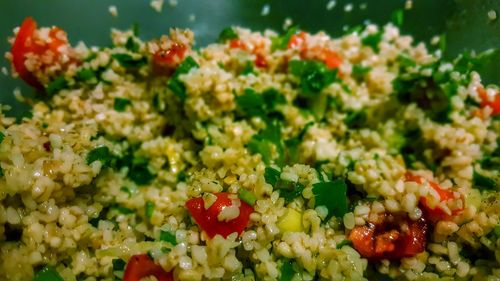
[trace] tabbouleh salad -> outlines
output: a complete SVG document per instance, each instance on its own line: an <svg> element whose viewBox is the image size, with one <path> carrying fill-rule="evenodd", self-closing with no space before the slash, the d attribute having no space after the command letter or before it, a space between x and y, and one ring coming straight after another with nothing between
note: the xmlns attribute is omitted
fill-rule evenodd
<svg viewBox="0 0 500 281"><path fill-rule="evenodd" d="M500 160L499 135L500 97L498 86L484 85L473 67L484 56L465 53L451 62L399 32L397 25L367 25L347 32L338 39L321 32L312 34L293 26L282 35L272 31L256 32L236 26L223 29L217 42L195 50L191 30L171 29L169 34L150 41L142 41L136 28L124 31L112 30L112 47L89 47L82 43L71 46L63 29L56 27L40 27L28 16L10 39L13 48L6 56L12 63L12 73L36 89L36 98L16 97L31 106L31 114L18 120L5 116L9 106L0 106L0 280L121 280L125 281L172 280L500 280Z"/></svg>

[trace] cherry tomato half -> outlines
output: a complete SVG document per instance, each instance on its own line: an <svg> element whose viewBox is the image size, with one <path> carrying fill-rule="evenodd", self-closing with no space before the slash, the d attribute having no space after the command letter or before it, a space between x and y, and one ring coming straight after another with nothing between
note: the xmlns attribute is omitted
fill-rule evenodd
<svg viewBox="0 0 500 281"><path fill-rule="evenodd" d="M153 276L159 281L173 281L173 277L171 272L166 272L161 266L156 264L147 254L142 254L138 255L135 255L130 258L125 269L123 281L138 281L144 277Z"/></svg>
<svg viewBox="0 0 500 281"><path fill-rule="evenodd" d="M481 100L481 104L480 104L482 108L489 106L492 110L492 116L499 114L500 114L500 93L496 93L496 95L492 98L494 99L489 99L489 98L486 91L483 87L478 87L477 91Z"/></svg>
<svg viewBox="0 0 500 281"><path fill-rule="evenodd" d="M217 198L213 204L207 209L204 208L204 201L202 197L194 198L187 201L185 205L189 212L196 222L207 235L211 238L218 234L225 238L234 232L241 234L248 224L250 215L253 211L253 207L252 207L238 198L237 194L235 194L224 192L219 192L221 193L214 194ZM235 204L239 205L239 215L234 219L226 221L224 220L220 221L218 217L224 209Z"/></svg>
<svg viewBox="0 0 500 281"><path fill-rule="evenodd" d="M188 49L186 45L178 43L173 43L170 48L166 50L162 49L158 50L153 56L153 60L156 65L171 68L175 67L183 61L186 53Z"/></svg>

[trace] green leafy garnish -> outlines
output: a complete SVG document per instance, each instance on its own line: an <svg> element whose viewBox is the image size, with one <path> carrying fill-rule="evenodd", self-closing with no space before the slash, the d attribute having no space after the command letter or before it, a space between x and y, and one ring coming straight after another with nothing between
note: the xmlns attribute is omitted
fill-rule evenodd
<svg viewBox="0 0 500 281"><path fill-rule="evenodd" d="M292 202L293 200L301 195L305 187L304 185L298 182L293 182L281 179L279 171L275 169L270 167L265 167L264 177L267 183L273 186L273 188L279 191L280 197L284 198L286 204Z"/></svg>
<svg viewBox="0 0 500 281"><path fill-rule="evenodd" d="M106 146L101 146L96 148L95 148L89 152L86 158L87 164L89 165L95 161L99 161L101 162L103 167L107 165L112 161L113 157L108 147Z"/></svg>
<svg viewBox="0 0 500 281"><path fill-rule="evenodd" d="M367 66L363 66L359 64L357 64L353 66L352 70L352 74L353 78L357 80L361 80L371 71L371 67Z"/></svg>
<svg viewBox="0 0 500 281"><path fill-rule="evenodd" d="M348 246L352 246L352 241L348 240L345 240L341 241L341 242L337 244L336 249L341 249L342 247L347 245Z"/></svg>
<svg viewBox="0 0 500 281"><path fill-rule="evenodd" d="M255 74L254 68L253 66L253 62L249 61L245 64L245 66L242 70L240 74L243 75Z"/></svg>
<svg viewBox="0 0 500 281"><path fill-rule="evenodd" d="M168 231L161 230L160 233L160 241L168 242L174 246L178 245L177 244L176 236L172 232Z"/></svg>
<svg viewBox="0 0 500 281"><path fill-rule="evenodd" d="M498 238L500 238L500 225L496 225L493 230L493 234Z"/></svg>
<svg viewBox="0 0 500 281"><path fill-rule="evenodd" d="M287 49L290 40L292 36L298 32L299 28L298 26L295 26L291 27L286 31L284 35L272 38L272 42L271 49L274 53L275 50L282 50Z"/></svg>
<svg viewBox="0 0 500 281"><path fill-rule="evenodd" d="M53 268L49 266L45 266L34 275L33 281L64 281L64 280L57 271Z"/></svg>
<svg viewBox="0 0 500 281"><path fill-rule="evenodd" d="M47 94L51 96L64 89L68 88L68 81L62 76L60 76L55 79L48 84L45 89Z"/></svg>
<svg viewBox="0 0 500 281"><path fill-rule="evenodd" d="M439 41L438 46L440 51L441 49L441 52L445 52L446 48L446 34L441 34L439 37Z"/></svg>
<svg viewBox="0 0 500 281"><path fill-rule="evenodd" d="M5 137L4 133L0 132L0 145L2 143Z"/></svg>
<svg viewBox="0 0 500 281"><path fill-rule="evenodd" d="M114 100L114 108L117 112L121 112L125 111L126 107L130 105L131 105L131 101L127 99L123 98L116 97Z"/></svg>
<svg viewBox="0 0 500 281"><path fill-rule="evenodd" d="M473 172L473 186L481 190L492 190L499 189L499 186L497 182L493 179L489 177L483 175L475 170Z"/></svg>
<svg viewBox="0 0 500 281"><path fill-rule="evenodd" d="M379 51L379 44L382 40L383 36L383 31L378 31L378 32L371 34L370 34L361 39L362 44L370 47L376 52L378 53Z"/></svg>
<svg viewBox="0 0 500 281"><path fill-rule="evenodd" d="M280 176L281 172L275 169L270 167L266 167L264 173L264 177L266 182L274 187L280 179Z"/></svg>
<svg viewBox="0 0 500 281"><path fill-rule="evenodd" d="M93 78L97 78L95 72L92 70L87 68L83 68L76 73L76 79L83 82L89 81L95 79Z"/></svg>
<svg viewBox="0 0 500 281"><path fill-rule="evenodd" d="M241 200L245 202L251 206L254 205L257 199L255 195L250 191L243 188L240 188L238 191L238 196Z"/></svg>
<svg viewBox="0 0 500 281"><path fill-rule="evenodd" d="M349 127L355 129L359 129L365 126L368 119L366 110L359 110L361 111L357 111L348 113L344 120L345 124Z"/></svg>
<svg viewBox="0 0 500 281"><path fill-rule="evenodd" d="M291 281L293 278L295 274L295 271L293 267L293 263L291 260L287 259L284 259L281 268L281 273L279 281Z"/></svg>
<svg viewBox="0 0 500 281"><path fill-rule="evenodd" d="M122 53L118 53L116 54L112 54L111 57L120 63L120 65L126 68L137 68L143 66L147 64L147 58L143 57L135 57L128 54Z"/></svg>
<svg viewBox="0 0 500 281"><path fill-rule="evenodd" d="M238 35L235 30L231 27L227 27L222 30L219 35L218 40L219 43L223 43L229 40L236 39L238 39Z"/></svg>
<svg viewBox="0 0 500 281"><path fill-rule="evenodd" d="M147 218L151 218L153 214L155 206L155 204L153 202L149 201L147 201L145 205L145 215Z"/></svg>
<svg viewBox="0 0 500 281"><path fill-rule="evenodd" d="M235 99L239 109L246 115L253 117L259 116L265 119L271 114L277 111L276 106L282 104L286 102L285 97L275 89L270 88L261 93L257 93L253 88L247 88L242 95L236 97Z"/></svg>
<svg viewBox="0 0 500 281"><path fill-rule="evenodd" d="M113 259L112 262L113 267L113 271L123 271L125 269L126 263L124 260L120 259Z"/></svg>
<svg viewBox="0 0 500 281"><path fill-rule="evenodd" d="M285 158L286 163L290 164L294 164L298 162L299 160L298 155L299 157L299 152L298 150L299 146L302 142L304 137L308 130L308 129L315 123L311 121L306 124L296 137L293 137L285 141L286 153L286 160Z"/></svg>
<svg viewBox="0 0 500 281"><path fill-rule="evenodd" d="M337 217L342 218L348 210L347 191L347 185L344 180L338 179L331 182L321 182L314 184L312 189L315 199L315 207L321 206L325 206L328 210L328 214L325 220L329 220L333 216Z"/></svg>
<svg viewBox="0 0 500 281"><path fill-rule="evenodd" d="M138 43L134 37L129 37L126 42L125 47L128 50L132 52L137 53L139 51L140 47L139 43Z"/></svg>
<svg viewBox="0 0 500 281"><path fill-rule="evenodd" d="M249 151L253 153L260 153L265 164L271 164L271 160L275 160L279 164L283 164L283 146L281 138L281 126L278 120L274 119L267 123L267 126L264 130L257 134L253 135L251 139L247 144ZM276 160L273 156L273 152L276 152L277 157Z"/></svg>
<svg viewBox="0 0 500 281"><path fill-rule="evenodd" d="M300 82L301 94L307 97L315 97L323 89L332 83L337 79L337 70L331 70L326 67L324 63L318 61L302 60L293 60L289 62L289 72L296 76L300 77Z"/></svg>
<svg viewBox="0 0 500 281"><path fill-rule="evenodd" d="M118 205L114 206L112 206L112 209L114 209L120 213L123 214L127 215L129 214L133 214L135 213L134 210L133 210L129 208Z"/></svg>
<svg viewBox="0 0 500 281"><path fill-rule="evenodd" d="M182 101L185 101L187 97L186 91L186 87L182 81L179 78L180 75L188 73L191 69L199 67L198 63L190 56L185 58L183 62L179 65L173 75L167 83L167 87Z"/></svg>
<svg viewBox="0 0 500 281"><path fill-rule="evenodd" d="M400 27L403 25L404 19L404 12L402 9L398 9L393 12L391 16L391 22L395 24L396 26Z"/></svg>

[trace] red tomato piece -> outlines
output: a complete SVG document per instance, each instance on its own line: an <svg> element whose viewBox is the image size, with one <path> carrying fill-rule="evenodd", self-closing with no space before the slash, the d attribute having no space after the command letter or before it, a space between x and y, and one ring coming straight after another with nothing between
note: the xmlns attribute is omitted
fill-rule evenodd
<svg viewBox="0 0 500 281"><path fill-rule="evenodd" d="M256 57L255 62L254 62L257 67L266 68L268 65L266 60L264 56L260 54L256 54Z"/></svg>
<svg viewBox="0 0 500 281"><path fill-rule="evenodd" d="M246 45L242 40L238 39L233 39L229 41L229 47L233 49L234 49L238 48L243 50L247 50L247 46Z"/></svg>
<svg viewBox="0 0 500 281"><path fill-rule="evenodd" d="M293 49L298 48L296 49L301 49L305 48L306 40L306 33L302 31L297 34L292 35L287 45L288 49Z"/></svg>
<svg viewBox="0 0 500 281"><path fill-rule="evenodd" d="M174 281L173 277L172 272L166 272L161 266L156 264L147 254L141 254L139 255L135 255L130 258L125 269L124 274L123 281L138 281L144 277L153 276L159 281Z"/></svg>
<svg viewBox="0 0 500 281"><path fill-rule="evenodd" d="M247 226L249 221L250 215L253 211L253 207L242 201L235 194L224 192L219 192L221 193L214 194L217 198L215 202L207 209L204 208L204 201L202 197L194 198L187 201L185 205L191 215L202 230L206 232L209 237L213 238L217 233L225 238L236 231L240 235ZM219 221L218 216L224 209L231 206L236 203L239 204L239 215L234 219L227 221Z"/></svg>
<svg viewBox="0 0 500 281"><path fill-rule="evenodd" d="M33 36L36 30L37 26L36 22L30 17L27 17L21 25L17 34L13 45L11 51L13 58L13 64L16 71L22 79L30 85L38 89L43 89L43 87L36 77L26 68L25 63L25 55L35 49L35 44Z"/></svg>
<svg viewBox="0 0 500 281"><path fill-rule="evenodd" d="M186 45L178 43L173 43L170 48L166 50L162 49L158 50L153 56L153 61L159 66L165 66L171 68L175 67L183 61L186 53L187 49Z"/></svg>
<svg viewBox="0 0 500 281"><path fill-rule="evenodd" d="M442 209L438 207L431 207L426 197L420 197L420 203L422 208L426 216L433 222L441 220L451 220L455 216L459 214L463 211L463 207L451 210L451 215L447 213ZM444 189L440 187L436 182L429 181L429 185L438 193L440 202L445 202L449 200L457 199L453 191L448 189ZM407 172L405 176L406 181L412 181L420 184L424 183L424 179L417 175ZM464 203L463 196L459 199L462 200L462 207Z"/></svg>
<svg viewBox="0 0 500 281"><path fill-rule="evenodd" d="M477 91L481 100L481 104L480 104L482 108L489 106L492 110L492 116L499 114L500 114L500 93L496 93L496 94L493 99L494 100L489 99L486 91L483 87L478 87Z"/></svg>
<svg viewBox="0 0 500 281"><path fill-rule="evenodd" d="M334 51L329 49L325 49L323 52L324 56L324 61L326 65L329 69L335 69L339 67L342 63L342 60L338 54Z"/></svg>
<svg viewBox="0 0 500 281"><path fill-rule="evenodd" d="M30 85L38 89L43 89L42 85L32 72L29 71L25 64L26 56L31 53L40 56L44 56L50 52L50 56L53 58L53 62L57 60L61 54L64 46L70 47L69 45L66 34L63 30L57 27L52 27L49 32L48 39L42 39L37 36L37 24L31 17L27 17L21 25L14 41L11 51L13 59L13 64L16 71L22 79ZM42 62L42 66L38 67L42 70L49 66Z"/></svg>
<svg viewBox="0 0 500 281"><path fill-rule="evenodd" d="M395 222L388 223L384 222L376 224L370 223L363 226L356 226L350 233L348 239L352 241L354 248L364 257L375 261L385 259L397 260L406 257L411 257L424 251L426 245L428 226L424 218L420 218L418 221L413 221L406 217L398 216Z"/></svg>

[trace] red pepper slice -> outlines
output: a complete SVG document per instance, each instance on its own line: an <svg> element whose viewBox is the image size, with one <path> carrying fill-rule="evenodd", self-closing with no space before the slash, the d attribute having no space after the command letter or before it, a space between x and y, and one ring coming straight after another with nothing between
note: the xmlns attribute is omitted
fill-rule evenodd
<svg viewBox="0 0 500 281"><path fill-rule="evenodd" d="M372 223L362 226L357 226L349 233L349 240L351 240L355 249L364 257L375 261L385 259L397 260L406 257L411 257L424 251L427 238L428 225L424 218L414 221L405 217L395 223L389 224L383 222L376 225Z"/></svg>
<svg viewBox="0 0 500 281"><path fill-rule="evenodd" d="M196 222L207 235L211 238L218 234L225 238L234 232L241 234L247 226L249 221L250 215L253 211L253 207L242 201L235 194L224 192L219 192L221 193L214 194L217 198L215 202L207 209L204 208L204 201L202 197L194 198L187 201L185 205L189 212ZM218 217L222 210L233 205L233 203L239 204L239 215L234 219L227 221L219 221Z"/></svg>
<svg viewBox="0 0 500 281"><path fill-rule="evenodd" d="M123 281L138 281L144 277L153 276L159 281L174 281L172 272L166 272L161 266L156 264L147 254L133 255L128 262L124 274Z"/></svg>

